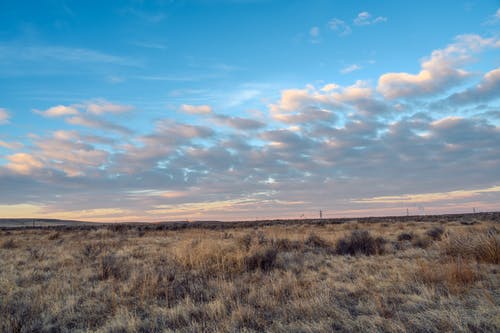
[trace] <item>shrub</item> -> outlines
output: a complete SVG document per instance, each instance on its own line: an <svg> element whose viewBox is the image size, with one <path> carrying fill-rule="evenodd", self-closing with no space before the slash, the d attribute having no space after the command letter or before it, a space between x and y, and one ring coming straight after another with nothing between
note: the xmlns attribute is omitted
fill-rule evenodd
<svg viewBox="0 0 500 333"><path fill-rule="evenodd" d="M257 236L257 241L259 245L263 245L263 244L267 243L267 240L265 236L264 232L260 231L258 231Z"/></svg>
<svg viewBox="0 0 500 333"><path fill-rule="evenodd" d="M90 260L94 260L103 250L104 246L102 242L101 242L96 243L94 242L92 243L85 244L82 250L82 255L86 258Z"/></svg>
<svg viewBox="0 0 500 333"><path fill-rule="evenodd" d="M336 253L343 255L356 255L358 254L369 255L384 254L384 245L387 241L381 237L374 238L368 231L362 230L354 230L348 237L338 240L336 247Z"/></svg>
<svg viewBox="0 0 500 333"><path fill-rule="evenodd" d="M56 233L51 233L48 237L49 240L55 240L59 239L61 235L60 234L59 232L54 232Z"/></svg>
<svg viewBox="0 0 500 333"><path fill-rule="evenodd" d="M397 238L398 241L411 241L413 239L414 235L415 234L411 233L404 232L400 234L399 234Z"/></svg>
<svg viewBox="0 0 500 333"><path fill-rule="evenodd" d="M313 233L311 233L305 241L304 243L307 247L312 249L315 250L319 249L328 251L332 250L332 246L325 240Z"/></svg>
<svg viewBox="0 0 500 333"><path fill-rule="evenodd" d="M278 252L276 248L272 247L269 247L262 249L245 258L244 261L247 271L254 271L258 269L265 271L269 271L276 267L276 260Z"/></svg>
<svg viewBox="0 0 500 333"><path fill-rule="evenodd" d="M252 241L252 235L250 234L245 234L244 236L238 239L239 244L246 250L248 251L251 245Z"/></svg>
<svg viewBox="0 0 500 333"><path fill-rule="evenodd" d="M125 280L128 276L128 270L125 266L125 262L113 254L107 254L102 257L100 262L99 277L100 280L106 280L110 278L114 278L120 280Z"/></svg>
<svg viewBox="0 0 500 333"><path fill-rule="evenodd" d="M473 225L477 223L476 221L461 221L460 223L463 225L469 225L467 226Z"/></svg>
<svg viewBox="0 0 500 333"><path fill-rule="evenodd" d="M426 234L428 236L434 240L441 240L442 236L444 233L444 228L440 227L433 227L433 228L427 231Z"/></svg>
<svg viewBox="0 0 500 333"><path fill-rule="evenodd" d="M17 247L17 244L15 243L13 239L9 239L2 242L1 247L3 249L13 249Z"/></svg>
<svg viewBox="0 0 500 333"><path fill-rule="evenodd" d="M303 245L300 241L291 240L287 238L280 238L276 239L272 239L271 243L274 248L280 251L284 251L286 252L296 250L301 250L303 249Z"/></svg>
<svg viewBox="0 0 500 333"><path fill-rule="evenodd" d="M425 249L431 245L431 240L428 236L424 235L416 235L412 240L412 242L413 246Z"/></svg>
<svg viewBox="0 0 500 333"><path fill-rule="evenodd" d="M34 247L29 247L28 250L30 257L35 260L40 260L44 258L45 257L45 253L42 249Z"/></svg>

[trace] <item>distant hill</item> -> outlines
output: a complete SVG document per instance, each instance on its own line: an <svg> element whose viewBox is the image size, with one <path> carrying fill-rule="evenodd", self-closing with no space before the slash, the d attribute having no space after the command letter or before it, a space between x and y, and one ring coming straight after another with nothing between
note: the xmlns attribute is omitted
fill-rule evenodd
<svg viewBox="0 0 500 333"><path fill-rule="evenodd" d="M34 227L57 226L68 226L91 225L96 225L97 223L72 220L48 219L19 218L0 218L0 227L31 227L36 226Z"/></svg>

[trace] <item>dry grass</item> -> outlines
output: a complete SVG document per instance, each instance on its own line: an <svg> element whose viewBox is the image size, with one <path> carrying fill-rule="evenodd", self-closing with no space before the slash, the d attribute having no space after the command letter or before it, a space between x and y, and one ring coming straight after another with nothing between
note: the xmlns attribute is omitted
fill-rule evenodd
<svg viewBox="0 0 500 333"><path fill-rule="evenodd" d="M468 258L474 258L482 262L492 263L498 265L500 262L500 234L494 226L485 232L480 233L464 232L452 235L448 238L445 244L445 253L451 256L454 256Z"/></svg>
<svg viewBox="0 0 500 333"><path fill-rule="evenodd" d="M354 221L343 224L260 225L254 228L154 230L116 226L112 228L53 230L45 229L0 231L0 332L352 332L500 332L499 234L495 222L486 220L463 223L451 220L426 222L406 220L368 223Z"/></svg>

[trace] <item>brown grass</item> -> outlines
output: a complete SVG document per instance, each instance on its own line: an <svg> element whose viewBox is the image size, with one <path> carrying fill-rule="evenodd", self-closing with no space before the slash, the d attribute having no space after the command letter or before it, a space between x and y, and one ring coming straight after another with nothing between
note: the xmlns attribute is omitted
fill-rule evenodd
<svg viewBox="0 0 500 333"><path fill-rule="evenodd" d="M472 233L470 232L463 232L450 236L447 240L444 247L444 253L448 255L456 257L473 258L479 261L496 264L500 264L500 233L494 228L485 231Z"/></svg>
<svg viewBox="0 0 500 333"><path fill-rule="evenodd" d="M500 295L498 251L499 236L495 222L484 220L467 225L453 220L424 222L405 219L403 223L392 220L366 223L355 221L342 224L267 224L249 228L181 228L177 230L149 229L143 226L133 227L118 225L108 228L10 230L0 232L0 332L333 332L500 332Z"/></svg>
<svg viewBox="0 0 500 333"><path fill-rule="evenodd" d="M475 269L471 263L459 257L448 262L441 263L437 262L432 263L426 262L420 262L418 266L417 275L417 280L418 280L430 286L438 288L444 288L444 291L454 293L467 291L474 283L480 279L480 274Z"/></svg>

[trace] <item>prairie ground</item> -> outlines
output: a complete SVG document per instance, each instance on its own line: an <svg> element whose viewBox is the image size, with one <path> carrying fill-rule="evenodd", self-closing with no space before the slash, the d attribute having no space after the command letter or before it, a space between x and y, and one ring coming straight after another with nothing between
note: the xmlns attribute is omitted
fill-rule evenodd
<svg viewBox="0 0 500 333"><path fill-rule="evenodd" d="M136 226L85 228L53 228L0 230L0 332L352 332L500 332L500 229L496 218L439 218L397 221L380 219L369 224L354 220L339 224L319 223L260 225L231 228L188 228L177 230L148 229Z"/></svg>

